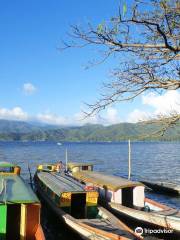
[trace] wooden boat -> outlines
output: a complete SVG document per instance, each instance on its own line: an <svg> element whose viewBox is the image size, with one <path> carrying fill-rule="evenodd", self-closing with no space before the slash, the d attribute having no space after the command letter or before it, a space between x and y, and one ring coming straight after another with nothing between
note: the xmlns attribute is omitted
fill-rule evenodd
<svg viewBox="0 0 180 240"><path fill-rule="evenodd" d="M23 180L20 176L20 167L10 163L4 162L0 162L0 239L3 240L45 240L44 234L41 227L40 222L40 210L41 206L38 199L30 187Z"/></svg>
<svg viewBox="0 0 180 240"><path fill-rule="evenodd" d="M40 165L34 177L35 185L40 196L51 209L56 213L58 217L66 223L71 229L79 234L83 239L100 240L112 240L143 239L137 235L128 227L117 218L104 208L97 205L98 194L95 190L84 189L84 185L81 184L74 180L70 177L62 173L58 173L54 171L55 167L54 165L44 165Z"/></svg>
<svg viewBox="0 0 180 240"><path fill-rule="evenodd" d="M146 186L152 190L158 193L170 195L180 195L180 185L175 184L175 183L159 182L144 180L140 181Z"/></svg>
<svg viewBox="0 0 180 240"><path fill-rule="evenodd" d="M93 164L91 163L83 163L73 162L69 162L68 165L68 170L73 173L83 171L93 171Z"/></svg>
<svg viewBox="0 0 180 240"><path fill-rule="evenodd" d="M180 211L176 209L171 208L152 200L145 198L144 189L145 188L143 184L139 182L130 181L124 178L113 176L107 175L102 173L91 171L92 165L87 164L86 168L82 163L83 168L90 170L90 171L83 171L79 163L69 163L68 168L74 178L80 182L93 187L99 192L100 198L106 205L109 208L115 212L126 217L137 221L141 223L144 222L144 223L168 229L171 229L176 232L180 232Z"/></svg>

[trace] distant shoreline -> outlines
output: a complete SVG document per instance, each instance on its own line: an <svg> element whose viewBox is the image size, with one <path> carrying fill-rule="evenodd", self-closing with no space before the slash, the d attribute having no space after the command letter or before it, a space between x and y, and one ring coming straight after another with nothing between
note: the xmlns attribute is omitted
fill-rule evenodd
<svg viewBox="0 0 180 240"><path fill-rule="evenodd" d="M128 143L128 140L112 141L111 142L105 141L64 141L60 142L63 144L59 145L58 142L59 141L49 140L17 140L0 140L1 143L9 142L26 143L37 143L35 142L42 143L54 143L58 145L56 146L60 146L59 147L64 145L65 144L71 143L88 144L115 144L124 143ZM163 143L180 143L180 140L131 140L132 143Z"/></svg>

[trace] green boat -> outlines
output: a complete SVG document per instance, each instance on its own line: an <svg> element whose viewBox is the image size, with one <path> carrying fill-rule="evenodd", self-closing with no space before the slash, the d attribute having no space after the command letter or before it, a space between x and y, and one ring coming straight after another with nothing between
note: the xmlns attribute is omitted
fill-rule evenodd
<svg viewBox="0 0 180 240"><path fill-rule="evenodd" d="M91 188L91 190L88 186L84 188L84 186L62 172L56 172L56 166L52 164L44 164L39 166L36 173L34 177L34 181L38 192L40 196L44 201L65 224L74 231L78 233L83 239L96 240L115 240L142 239L138 236L128 227L107 210L97 204L98 198L98 192Z"/></svg>
<svg viewBox="0 0 180 240"><path fill-rule="evenodd" d="M18 166L11 163L5 162L0 162L0 240L45 240L45 239L40 223L40 210L41 206L38 199L28 184L26 184L20 175L21 168Z"/></svg>

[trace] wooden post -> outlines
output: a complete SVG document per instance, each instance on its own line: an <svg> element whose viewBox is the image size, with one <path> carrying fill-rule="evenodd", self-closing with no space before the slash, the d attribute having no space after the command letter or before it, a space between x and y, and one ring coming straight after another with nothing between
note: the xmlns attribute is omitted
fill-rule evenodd
<svg viewBox="0 0 180 240"><path fill-rule="evenodd" d="M66 164L65 165L65 169L67 173L67 169L68 165L67 167L68 162L68 158L67 149L66 147L65 158Z"/></svg>
<svg viewBox="0 0 180 240"><path fill-rule="evenodd" d="M30 180L30 185L33 190L33 180L30 167L29 165L29 161L28 163L28 168Z"/></svg>
<svg viewBox="0 0 180 240"><path fill-rule="evenodd" d="M130 181L131 175L131 143L129 138L128 143L128 178Z"/></svg>

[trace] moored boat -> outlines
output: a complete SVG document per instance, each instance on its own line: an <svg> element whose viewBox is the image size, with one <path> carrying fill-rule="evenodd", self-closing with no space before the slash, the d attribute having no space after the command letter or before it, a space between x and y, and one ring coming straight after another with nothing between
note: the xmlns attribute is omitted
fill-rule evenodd
<svg viewBox="0 0 180 240"><path fill-rule="evenodd" d="M40 222L40 211L41 205L38 199L28 184L26 184L20 176L20 167L16 165L10 163L4 162L0 162L0 239L3 240L45 240L44 234Z"/></svg>
<svg viewBox="0 0 180 240"><path fill-rule="evenodd" d="M180 195L180 185L176 184L177 183L173 183L158 181L160 182L145 180L140 181L146 186L152 190L157 193L159 193L167 195L178 195L176 196Z"/></svg>
<svg viewBox="0 0 180 240"><path fill-rule="evenodd" d="M97 205L98 196L98 192L93 190L92 188L86 187L75 180L68 176L63 173L58 173L54 170L56 169L54 165L44 164L46 165L40 165L34 177L35 186L40 196L51 209L56 213L58 217L66 223L71 229L79 234L83 239L100 240L115 240L122 239L120 240L135 239L142 239L142 237L136 235L133 231L117 218L107 210L102 207Z"/></svg>
<svg viewBox="0 0 180 240"><path fill-rule="evenodd" d="M136 221L140 223L144 222L144 223L168 229L178 233L180 232L180 211L169 207L147 198L145 198L144 187L143 183L128 180L117 176L112 176L97 172L92 171L93 168L91 164L86 164L88 165L77 163L69 163L68 168L74 178L80 182L93 187L99 192L100 198L106 205L109 208L120 215ZM88 169L88 171L82 169L82 165L84 169Z"/></svg>

